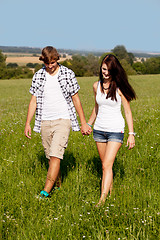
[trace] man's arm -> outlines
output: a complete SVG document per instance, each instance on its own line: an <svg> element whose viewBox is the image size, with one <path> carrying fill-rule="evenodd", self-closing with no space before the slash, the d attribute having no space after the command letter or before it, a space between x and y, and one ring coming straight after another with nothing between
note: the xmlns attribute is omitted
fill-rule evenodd
<svg viewBox="0 0 160 240"><path fill-rule="evenodd" d="M80 99L78 93L76 93L76 94L72 96L72 100L78 114L80 118L81 124L81 132L83 135L86 134L90 134L92 131L91 127L86 123L84 112L82 107Z"/></svg>
<svg viewBox="0 0 160 240"><path fill-rule="evenodd" d="M30 123L33 117L36 110L36 96L32 95L31 99L29 104L27 117L26 121L25 128L24 132L26 137L30 139L31 139L31 130Z"/></svg>

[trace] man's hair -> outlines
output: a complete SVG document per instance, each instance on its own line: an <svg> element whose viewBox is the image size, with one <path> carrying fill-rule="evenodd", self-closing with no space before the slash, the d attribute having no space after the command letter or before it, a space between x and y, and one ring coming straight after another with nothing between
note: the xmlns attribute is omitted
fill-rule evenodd
<svg viewBox="0 0 160 240"><path fill-rule="evenodd" d="M39 56L39 60L43 61L45 63L50 63L50 62L55 60L55 61L59 60L59 55L56 49L57 48L55 48L51 46L48 46L42 49L42 53L40 57Z"/></svg>

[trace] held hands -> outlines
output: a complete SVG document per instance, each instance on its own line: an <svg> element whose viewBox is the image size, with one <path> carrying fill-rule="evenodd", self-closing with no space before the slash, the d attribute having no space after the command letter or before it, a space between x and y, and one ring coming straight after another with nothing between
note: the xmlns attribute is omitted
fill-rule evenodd
<svg viewBox="0 0 160 240"><path fill-rule="evenodd" d="M24 132L26 137L30 139L31 139L31 128L29 124L27 124L26 123Z"/></svg>
<svg viewBox="0 0 160 240"><path fill-rule="evenodd" d="M135 145L135 139L134 135L129 135L127 142L127 146L130 146L128 148L129 150L133 148Z"/></svg>
<svg viewBox="0 0 160 240"><path fill-rule="evenodd" d="M81 125L81 132L83 136L86 135L90 135L92 131L91 125L90 127L87 123L85 123Z"/></svg>

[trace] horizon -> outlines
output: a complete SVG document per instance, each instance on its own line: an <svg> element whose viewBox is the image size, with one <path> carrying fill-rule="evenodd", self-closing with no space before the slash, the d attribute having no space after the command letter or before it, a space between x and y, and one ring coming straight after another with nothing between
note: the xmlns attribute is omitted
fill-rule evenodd
<svg viewBox="0 0 160 240"><path fill-rule="evenodd" d="M64 50L79 51L79 52L83 51L88 52L109 52L113 49L81 49L67 48L59 47L56 49ZM160 50L159 52L157 51L148 51L132 49L133 50L128 49L124 46L126 48L127 52L140 53L153 54L158 55L160 54ZM27 46L17 46L9 45L11 46L5 45L0 45L0 49L1 47L12 48L26 48L39 49L43 49L43 47L39 47Z"/></svg>

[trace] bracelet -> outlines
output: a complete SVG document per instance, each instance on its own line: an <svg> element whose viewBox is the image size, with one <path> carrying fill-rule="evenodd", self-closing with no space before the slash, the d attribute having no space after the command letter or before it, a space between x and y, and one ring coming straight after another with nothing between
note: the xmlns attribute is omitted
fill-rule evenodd
<svg viewBox="0 0 160 240"><path fill-rule="evenodd" d="M134 132L129 132L129 135L134 135L135 137L136 133Z"/></svg>
<svg viewBox="0 0 160 240"><path fill-rule="evenodd" d="M87 125L90 125L88 126L92 127L92 124L91 126L88 122Z"/></svg>

